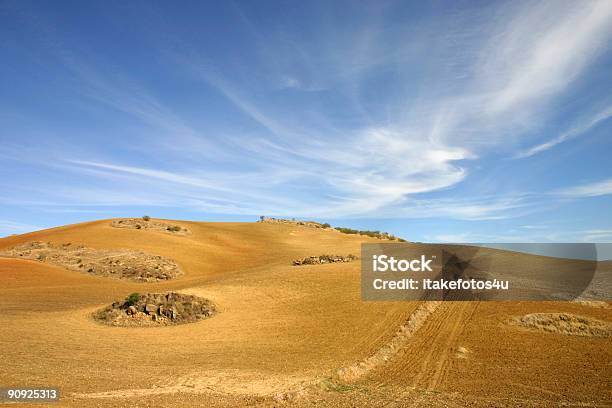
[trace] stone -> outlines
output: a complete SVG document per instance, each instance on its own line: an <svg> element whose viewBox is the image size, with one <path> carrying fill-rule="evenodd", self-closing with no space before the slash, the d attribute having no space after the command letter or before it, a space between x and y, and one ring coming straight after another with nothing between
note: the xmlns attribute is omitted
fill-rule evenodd
<svg viewBox="0 0 612 408"><path fill-rule="evenodd" d="M145 313L150 314L148 315L155 314L156 314L158 309L158 306L154 304L146 304L144 309Z"/></svg>
<svg viewBox="0 0 612 408"><path fill-rule="evenodd" d="M346 256L333 255L329 255L311 256L306 258L294 260L293 263L294 266L305 265L324 264L341 262L342 263L347 262L351 262L358 259L356 256L350 254Z"/></svg>
<svg viewBox="0 0 612 408"><path fill-rule="evenodd" d="M164 316L169 318L174 319L176 318L176 311L172 308L173 309L164 308L163 310L163 314Z"/></svg>
<svg viewBox="0 0 612 408"><path fill-rule="evenodd" d="M133 306L129 306L126 311L127 314L131 316L135 315L137 313L137 309Z"/></svg>

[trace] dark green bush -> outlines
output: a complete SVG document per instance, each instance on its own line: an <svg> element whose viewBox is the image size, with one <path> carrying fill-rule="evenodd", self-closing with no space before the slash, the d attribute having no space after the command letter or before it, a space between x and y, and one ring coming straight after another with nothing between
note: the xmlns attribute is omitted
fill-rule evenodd
<svg viewBox="0 0 612 408"><path fill-rule="evenodd" d="M151 218L147 215L146 215L141 218L145 221L149 221L150 219Z"/></svg>
<svg viewBox="0 0 612 408"><path fill-rule="evenodd" d="M134 305L139 301L140 297L139 293L131 293L126 299L125 304L129 306L133 306Z"/></svg>
<svg viewBox="0 0 612 408"><path fill-rule="evenodd" d="M358 234L359 232L360 231L348 228L340 227L336 227L336 231L337 230L343 233L348 234Z"/></svg>
<svg viewBox="0 0 612 408"><path fill-rule="evenodd" d="M386 232L382 232L378 230L357 230L349 228L339 227L334 228L342 233L349 234L356 234L363 235L376 238L381 239L397 240L401 242L406 242L406 241L393 235ZM325 225L327 224L322 224Z"/></svg>

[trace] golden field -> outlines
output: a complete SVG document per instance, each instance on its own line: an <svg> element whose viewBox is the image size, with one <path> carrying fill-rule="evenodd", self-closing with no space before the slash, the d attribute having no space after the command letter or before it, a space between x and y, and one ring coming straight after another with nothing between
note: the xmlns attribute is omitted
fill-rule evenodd
<svg viewBox="0 0 612 408"><path fill-rule="evenodd" d="M219 223L171 221L192 231L182 236L149 230L111 228L111 219L55 228L0 239L0 251L31 241L79 244L98 249L134 249L176 260L184 274L175 279L156 283L138 283L90 275L31 260L0 258L0 347L1 353L0 386L58 386L61 390L61 401L53 406L98 407L127 406L336 406L437 407L612 406L612 343L609 337L574 336L528 330L508 323L514 317L537 312L566 313L612 322L612 309L573 302L442 302L426 314L408 336L397 333L423 305L418 302L365 302L361 301L359 262L292 267L292 260L320 254L359 254L361 242L381 242L377 239L291 224L251 223ZM161 327L108 327L93 321L91 313L134 292L164 292L170 290L212 299L220 312L212 318L191 324ZM352 366L357 374L349 377L337 374Z"/></svg>

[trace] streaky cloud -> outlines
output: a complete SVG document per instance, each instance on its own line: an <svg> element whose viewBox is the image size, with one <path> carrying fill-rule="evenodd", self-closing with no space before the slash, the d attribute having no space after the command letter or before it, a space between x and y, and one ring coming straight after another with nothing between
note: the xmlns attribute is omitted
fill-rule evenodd
<svg viewBox="0 0 612 408"><path fill-rule="evenodd" d="M552 148L566 141L577 137L589 131L601 123L606 121L612 117L612 107L611 105L588 120L578 125L556 137L544 143L539 144L518 153L514 158L527 158Z"/></svg>

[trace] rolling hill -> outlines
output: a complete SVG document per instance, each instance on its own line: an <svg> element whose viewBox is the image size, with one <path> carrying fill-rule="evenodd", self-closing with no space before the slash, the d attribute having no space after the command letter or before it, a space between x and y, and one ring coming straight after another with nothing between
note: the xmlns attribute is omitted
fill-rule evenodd
<svg viewBox="0 0 612 408"><path fill-rule="evenodd" d="M82 272L39 260L0 257L1 384L5 386L58 386L61 390L61 406L306 406L556 406L563 402L571 405L608 406L612 400L612 344L609 337L574 336L531 330L510 323L514 317L532 313L570 313L610 323L612 311L606 302L600 307L574 302L413 302L365 302L361 301L359 262L293 266L293 260L324 254L359 254L361 242L382 242L376 238L291 223L219 223L155 220L180 227L181 235L154 228L116 228L110 219L54 228L0 239L0 251L35 242L85 247L95 251L139 251L173 260L182 271L176 278L151 282L138 282ZM153 327L108 327L93 320L92 313L134 292L147 293L170 291L199 296L213 301L219 312L213 317L193 324Z"/></svg>

